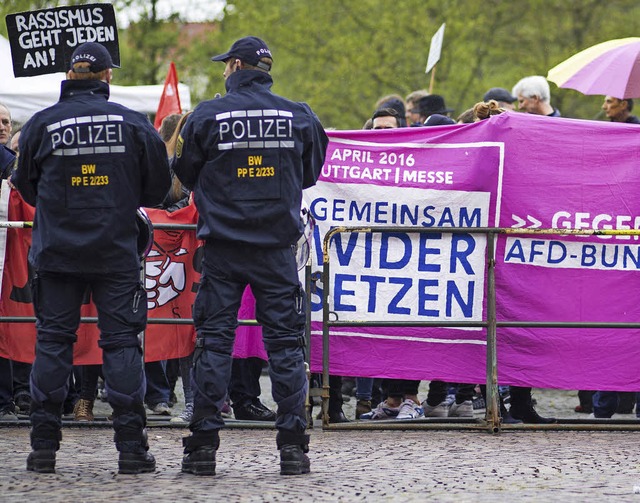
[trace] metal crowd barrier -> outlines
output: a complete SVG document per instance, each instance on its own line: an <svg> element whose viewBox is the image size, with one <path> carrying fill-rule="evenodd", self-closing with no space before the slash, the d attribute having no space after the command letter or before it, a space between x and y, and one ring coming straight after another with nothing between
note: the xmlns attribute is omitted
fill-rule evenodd
<svg viewBox="0 0 640 503"><path fill-rule="evenodd" d="M78 422L63 420L63 426L68 427L82 427L111 428L111 421L96 417L96 421L86 422ZM158 318L148 317L147 324L171 325L193 325L193 318ZM231 420L226 422L230 428L239 427L245 429L272 429L274 424L258 422ZM153 223L154 230L184 230L195 231L196 224L171 224ZM29 229L33 227L33 222L27 221L0 221L0 228ZM149 426L158 427L184 428L185 424L169 422L170 417L159 420L148 419ZM0 316L0 322L15 323L35 323L36 317ZM97 324L98 317L81 317L80 323L91 324ZM258 326L259 322L255 320L238 320L238 324L244 326ZM5 421L1 426L20 426L24 421ZM139 335L144 353L144 332ZM144 265L142 273L144 275Z"/></svg>
<svg viewBox="0 0 640 503"><path fill-rule="evenodd" d="M495 240L497 234L526 235L578 235L583 236L606 235L621 235L640 236L640 230L534 229L494 228L481 227L471 228L392 226L336 227L327 232L323 240L322 347L323 351L322 388L310 388L307 403L307 411L310 415L312 397L320 397L322 402L322 428L329 430L398 430L421 429L484 430L497 434L501 429L513 430L640 430L640 420L562 420L554 424L502 424L499 416L497 377L496 333L497 327L570 328L640 328L640 323L497 321L496 316L495 264ZM454 418L440 418L396 421L392 420L357 421L346 423L329 423L328 405L329 397L329 327L351 327L355 326L448 327L471 327L487 329L487 393L485 417L476 419ZM486 320L465 322L419 321L415 322L363 321L341 321L329 307L330 287L330 267L329 250L333 236L343 233L380 233L384 232L466 234L487 234L486 264L487 268L486 296L487 302ZM305 268L305 287L307 299L306 348L305 356L308 375L310 345L312 268L309 260ZM193 324L193 318L158 318L148 317L148 324ZM196 224L164 224L154 223L152 228L160 230L196 230ZM0 322L17 323L35 323L35 317L0 316ZM0 221L0 228L32 228L33 222ZM239 325L250 326L260 325L256 320L238 320ZM97 317L81 317L81 323L97 323ZM243 422L243 427L266 427ZM313 428L313 418L309 417L309 426Z"/></svg>
<svg viewBox="0 0 640 503"><path fill-rule="evenodd" d="M327 430L380 429L398 430L419 429L478 429L496 433L503 429L552 430L640 430L640 420L561 420L553 424L502 424L499 413L496 346L496 331L498 327L567 328L640 328L640 323L570 322L502 321L496 320L495 242L497 234L526 235L575 235L584 236L607 235L625 235L640 236L640 230L547 229L493 228L482 227L468 228L406 226L376 226L352 227L345 226L334 228L327 232L323 242L322 299L323 361L322 384L322 427ZM487 329L486 415L483 419L443 418L430 418L411 420L363 420L346 423L330 423L328 410L329 392L329 332L331 327L353 327L357 326L440 327L479 327ZM486 263L487 270L486 293L486 320L470 322L434 321L399 322L379 321L340 321L336 312L331 311L329 300L331 292L330 273L330 248L333 236L344 233L386 233L396 233L487 234Z"/></svg>
<svg viewBox="0 0 640 503"><path fill-rule="evenodd" d="M157 318L149 317L146 324L158 324L187 325L193 324L193 319L189 318ZM193 224L171 224L153 223L153 228L160 230L186 230L195 231L197 225ZM27 221L6 221L0 223L0 228L33 228L33 222ZM19 323L35 323L36 317L23 317L7 316L5 317L0 317L0 322ZM239 325L248 326L256 326L260 324L255 320L238 320ZM97 317L81 317L81 323L97 323Z"/></svg>

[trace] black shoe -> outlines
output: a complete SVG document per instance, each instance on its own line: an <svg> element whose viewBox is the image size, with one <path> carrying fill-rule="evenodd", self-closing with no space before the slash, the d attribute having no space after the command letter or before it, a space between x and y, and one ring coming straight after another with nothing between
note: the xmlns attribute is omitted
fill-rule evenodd
<svg viewBox="0 0 640 503"><path fill-rule="evenodd" d="M351 421L345 416L345 415L341 409L340 411L334 412L330 412L329 415L329 423L335 424L336 423L346 423Z"/></svg>
<svg viewBox="0 0 640 503"><path fill-rule="evenodd" d="M27 462L27 470L39 473L55 473L55 468L56 454L54 450L34 450L28 455Z"/></svg>
<svg viewBox="0 0 640 503"><path fill-rule="evenodd" d="M154 472L156 468L156 462L154 456L146 450L141 452L120 452L118 464L120 474L136 474Z"/></svg>
<svg viewBox="0 0 640 503"><path fill-rule="evenodd" d="M510 413L513 418L521 420L523 423L532 424L551 424L556 422L556 418L547 418L540 416L532 406L523 410L519 410L511 406Z"/></svg>
<svg viewBox="0 0 640 503"><path fill-rule="evenodd" d="M19 392L15 397L14 401L16 409L16 413L24 415L29 415L30 413L31 402L31 398L29 394L25 392Z"/></svg>
<svg viewBox="0 0 640 503"><path fill-rule="evenodd" d="M181 471L185 473L190 473L196 475L215 475L216 459L216 449L212 446L202 446L186 454L183 458Z"/></svg>
<svg viewBox="0 0 640 503"><path fill-rule="evenodd" d="M516 419L512 416L508 410L503 410L505 411L501 411L501 423L504 424L522 424L523 422L522 420Z"/></svg>
<svg viewBox="0 0 640 503"><path fill-rule="evenodd" d="M267 407L257 398L252 402L255 407L265 412L265 416L269 418L263 420L271 421L275 421L276 419L276 413Z"/></svg>
<svg viewBox="0 0 640 503"><path fill-rule="evenodd" d="M75 402L71 401L64 401L62 413L64 415L73 415L75 406Z"/></svg>
<svg viewBox="0 0 640 503"><path fill-rule="evenodd" d="M269 409L260 402L260 400L254 400L256 401L241 405L232 405L235 419L239 420L256 421L275 421L276 417L276 413Z"/></svg>
<svg viewBox="0 0 640 503"><path fill-rule="evenodd" d="M310 473L310 460L299 445L285 444L280 449L280 475L297 475Z"/></svg>

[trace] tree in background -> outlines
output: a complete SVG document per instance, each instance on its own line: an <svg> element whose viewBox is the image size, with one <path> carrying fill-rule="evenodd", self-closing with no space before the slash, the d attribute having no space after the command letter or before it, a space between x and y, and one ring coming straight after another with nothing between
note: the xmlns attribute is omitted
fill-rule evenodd
<svg viewBox="0 0 640 503"><path fill-rule="evenodd" d="M634 0L624 0L568 2L564 0L522 0L515 2L500 0L405 0L401 2L370 0L324 0L320 2L272 2L268 0L230 0L221 23L221 34L228 43L238 36L251 33L265 39L274 53L274 71L279 92L287 96L308 101L318 113L326 126L340 128L361 128L378 97L391 93L405 94L416 89L429 87L429 76L424 73L431 38L441 24L447 22L441 60L437 66L433 92L444 96L448 105L460 113L480 100L487 89L498 86L510 89L521 77L537 74L546 76L549 69L581 49L608 39L632 36L640 33L640 4ZM599 114L602 97L587 97L575 91L559 89L552 85L553 102L567 117L594 118Z"/></svg>
<svg viewBox="0 0 640 503"><path fill-rule="evenodd" d="M134 83L138 85L150 85L157 84L162 81L166 75L169 63L166 56L177 44L182 25L178 14L172 14L169 18L159 19L157 9L158 0L150 0L146 2L138 2L143 9L139 20L130 23L125 30L119 30L121 58L121 69L117 75L118 81L129 84ZM128 8L135 0L124 0L120 2L120 8Z"/></svg>
<svg viewBox="0 0 640 503"><path fill-rule="evenodd" d="M210 57L226 50L235 39L248 35L256 35L266 40L274 54L275 91L292 99L309 102L327 128L359 129L370 115L378 98L395 92L403 96L416 89L428 88L430 77L424 73L431 38L441 24L447 22L441 59L436 68L434 93L443 95L456 116L480 100L487 88L499 86L509 89L521 78L528 75L546 75L549 69L578 51L605 40L640 34L640 3L635 0L583 0L576 2L561 0L404 0L400 2L385 0L325 0L314 2L299 0L228 0L221 19L207 23L188 23L188 12L178 12L160 20L156 6L160 0L113 0L117 11L135 7L142 13L140 19L119 30L122 67L116 74L117 83L126 85L161 84L171 61L175 61L180 79L190 86L193 104L225 91L221 65L210 63ZM575 91L558 89L552 83L552 102L566 117L599 118L602 96L585 96ZM4 0L0 6L0 14L73 3L92 3L25 0Z"/></svg>

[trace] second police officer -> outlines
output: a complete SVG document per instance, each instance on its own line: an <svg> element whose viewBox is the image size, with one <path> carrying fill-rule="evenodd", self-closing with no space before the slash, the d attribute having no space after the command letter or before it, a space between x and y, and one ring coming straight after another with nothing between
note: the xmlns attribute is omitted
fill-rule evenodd
<svg viewBox="0 0 640 503"><path fill-rule="evenodd" d="M300 284L292 246L303 232L300 216L302 189L315 185L324 161L328 139L319 121L308 105L290 101L270 91L273 81L270 75L273 57L265 42L257 37L246 37L236 41L227 52L211 59L225 63L224 77L227 93L224 97L204 102L197 106L182 131L172 166L182 183L193 191L199 214L197 237L205 242L201 281L193 312L197 336L192 373L194 388L194 414L190 425L191 435L185 438L182 471L198 475L214 475L216 452L219 446L219 430L225 425L221 415L229 382L238 311L245 286L250 284L256 300L256 318L262 327L264 342L268 355L273 397L278 406L276 423L281 475L293 475L310 472L305 401L307 386L303 351L305 322L304 293Z"/></svg>

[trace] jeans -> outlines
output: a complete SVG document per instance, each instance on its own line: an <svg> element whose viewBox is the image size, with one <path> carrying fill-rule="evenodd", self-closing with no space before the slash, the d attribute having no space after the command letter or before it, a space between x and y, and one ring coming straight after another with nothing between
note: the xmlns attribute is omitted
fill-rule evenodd
<svg viewBox="0 0 640 503"><path fill-rule="evenodd" d="M596 418L611 418L617 409L619 400L618 392L614 391L596 391L593 396L593 413Z"/></svg>
<svg viewBox="0 0 640 503"><path fill-rule="evenodd" d="M145 371L147 386L147 390L145 396L145 401L150 407L161 403L168 403L170 398L170 389L168 380L165 371L165 361L155 361L153 362L146 362L144 367Z"/></svg>
<svg viewBox="0 0 640 503"><path fill-rule="evenodd" d="M356 398L359 400L365 400L369 401L372 399L374 380L374 378L360 377L356 377Z"/></svg>

